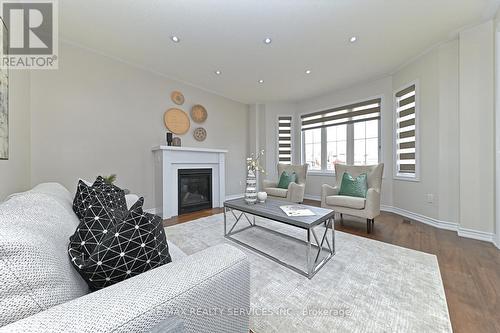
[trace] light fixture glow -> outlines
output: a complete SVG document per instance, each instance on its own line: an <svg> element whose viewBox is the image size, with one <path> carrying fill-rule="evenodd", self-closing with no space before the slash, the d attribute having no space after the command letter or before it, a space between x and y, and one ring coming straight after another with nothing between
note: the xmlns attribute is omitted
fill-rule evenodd
<svg viewBox="0 0 500 333"><path fill-rule="evenodd" d="M259 81L257 82L261 84L265 82L264 81L263 79L259 79L261 80L257 80Z"/></svg>
<svg viewBox="0 0 500 333"><path fill-rule="evenodd" d="M216 70L215 73L216 75L220 75L222 72L220 70Z"/></svg>
<svg viewBox="0 0 500 333"><path fill-rule="evenodd" d="M272 41L272 39L268 37L264 39L264 43L266 44L270 44Z"/></svg>
<svg viewBox="0 0 500 333"><path fill-rule="evenodd" d="M352 37L348 40L352 43L356 42L357 41L357 37L355 36Z"/></svg>
<svg viewBox="0 0 500 333"><path fill-rule="evenodd" d="M171 40L176 43L180 42L180 38L176 36L171 36Z"/></svg>
<svg viewBox="0 0 500 333"><path fill-rule="evenodd" d="M311 72L312 71L308 69L304 72L307 74L310 74Z"/></svg>

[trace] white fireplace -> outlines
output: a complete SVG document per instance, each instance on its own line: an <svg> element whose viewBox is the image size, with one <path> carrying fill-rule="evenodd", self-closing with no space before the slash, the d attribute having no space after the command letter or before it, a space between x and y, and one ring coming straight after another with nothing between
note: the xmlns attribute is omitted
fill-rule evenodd
<svg viewBox="0 0 500 333"><path fill-rule="evenodd" d="M188 169L212 169L212 208L222 207L225 199L225 155L228 150L184 147L162 146L157 146L152 149L154 156L154 184L155 206L155 212L164 218L164 219L179 215L178 210L179 203L178 198L178 178L179 170Z"/></svg>

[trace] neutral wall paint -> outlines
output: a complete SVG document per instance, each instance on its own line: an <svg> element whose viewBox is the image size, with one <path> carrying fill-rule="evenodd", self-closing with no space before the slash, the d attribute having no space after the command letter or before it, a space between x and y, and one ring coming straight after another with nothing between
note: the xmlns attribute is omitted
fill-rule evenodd
<svg viewBox="0 0 500 333"><path fill-rule="evenodd" d="M494 169L495 165L494 158L494 67L494 25L493 20L460 32L460 146L460 219L462 227L489 233L494 232Z"/></svg>
<svg viewBox="0 0 500 333"><path fill-rule="evenodd" d="M9 95L9 140L10 144L9 160L0 160L0 201L4 200L9 194L26 190L30 188L30 80L30 73L26 70L10 70Z"/></svg>
<svg viewBox="0 0 500 333"><path fill-rule="evenodd" d="M438 218L439 165L439 55L439 49L435 49L399 71L393 75L393 86L396 91L414 81L418 82L417 100L418 134L417 139L420 145L419 154L419 181L394 180L394 206L409 211L433 218ZM427 202L427 194L434 195L433 203Z"/></svg>
<svg viewBox="0 0 500 333"><path fill-rule="evenodd" d="M456 223L460 220L459 215L460 193L459 178L459 67L459 41L455 40L439 46L439 74L439 152L438 168L439 176L438 203L438 220Z"/></svg>
<svg viewBox="0 0 500 333"><path fill-rule="evenodd" d="M96 175L116 173L118 177L117 184L145 197L145 208L153 208L153 155L150 148L165 143L166 128L163 123L163 115L166 109L175 106L170 100L170 91L181 90L187 100L181 108L188 112L193 104L201 103L208 111L208 120L202 125L208 132L207 140L200 143L193 138L192 130L199 125L193 123L189 132L182 136L182 145L199 147L228 149L227 159L226 194L232 195L244 193L245 159L247 152L248 106L180 83L72 45L62 44L60 50L59 71L37 71L32 74L31 81L32 166L31 170L32 184L50 181L58 181L74 192L78 178L94 179Z"/></svg>
<svg viewBox="0 0 500 333"><path fill-rule="evenodd" d="M358 85L344 90L334 92L317 97L301 101L297 103L297 109L296 118L299 119L301 114L308 113L325 109L349 104L355 102L369 99L375 97L382 97L382 106L381 139L382 143L381 160L384 164L384 176L382 188L382 195L381 202L385 205L392 205L393 200L392 191L392 105L392 79L389 77L367 83ZM316 175L309 173L306 188L306 195L313 197L321 197L321 184L335 184L335 176ZM300 153L300 143L296 149Z"/></svg>

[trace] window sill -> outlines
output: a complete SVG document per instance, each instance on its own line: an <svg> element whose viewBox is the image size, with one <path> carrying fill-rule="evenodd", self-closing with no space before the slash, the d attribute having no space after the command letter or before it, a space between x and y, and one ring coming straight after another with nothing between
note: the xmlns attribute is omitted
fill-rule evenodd
<svg viewBox="0 0 500 333"><path fill-rule="evenodd" d="M417 178L401 176L397 175L396 175L392 178L395 180L401 181L414 182L420 182L420 180L417 176Z"/></svg>
<svg viewBox="0 0 500 333"><path fill-rule="evenodd" d="M335 173L332 171L333 172L321 171L308 171L307 176L322 176L331 177L335 177Z"/></svg>

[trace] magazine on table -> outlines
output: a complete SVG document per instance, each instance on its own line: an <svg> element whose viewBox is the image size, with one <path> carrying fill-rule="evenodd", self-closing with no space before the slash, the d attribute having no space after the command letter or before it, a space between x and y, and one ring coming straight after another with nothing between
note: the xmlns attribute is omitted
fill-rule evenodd
<svg viewBox="0 0 500 333"><path fill-rule="evenodd" d="M304 206L294 205L287 205L285 206L280 206L281 210L288 216L298 217L307 216L312 216L317 215L309 209L305 208Z"/></svg>

